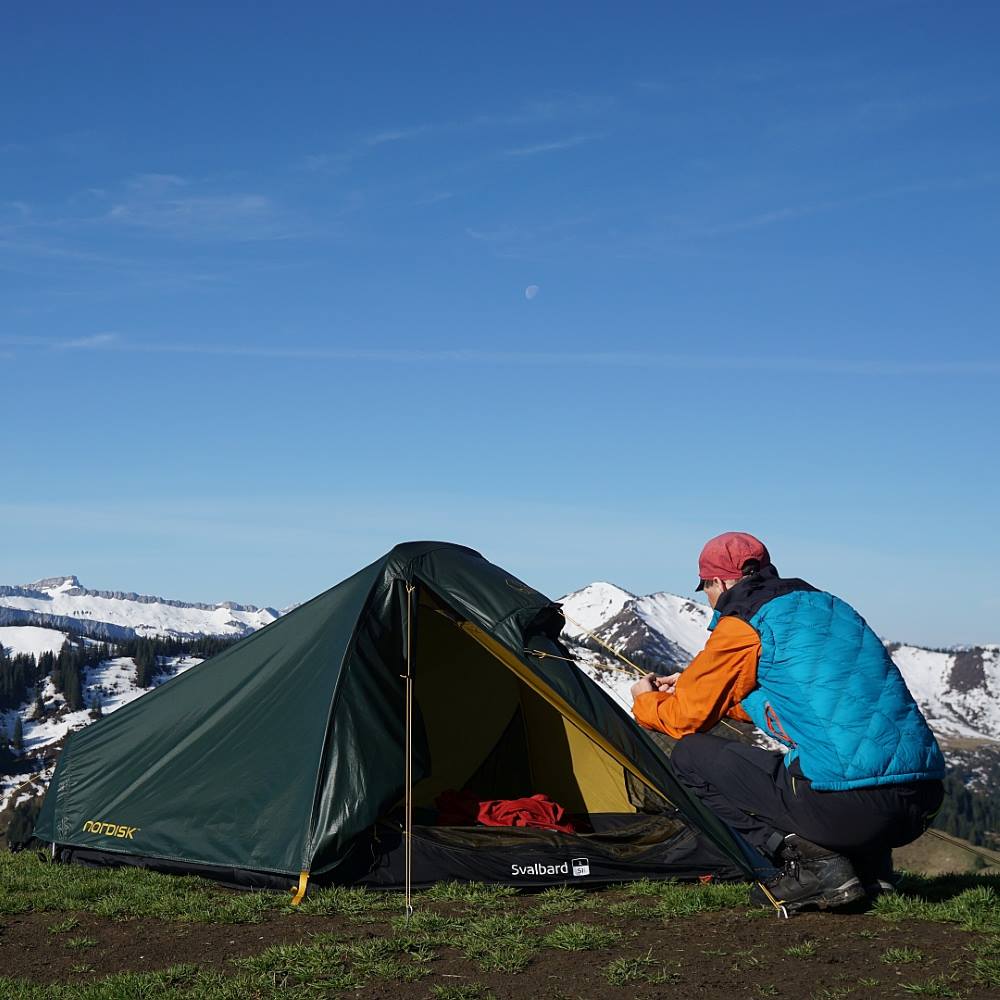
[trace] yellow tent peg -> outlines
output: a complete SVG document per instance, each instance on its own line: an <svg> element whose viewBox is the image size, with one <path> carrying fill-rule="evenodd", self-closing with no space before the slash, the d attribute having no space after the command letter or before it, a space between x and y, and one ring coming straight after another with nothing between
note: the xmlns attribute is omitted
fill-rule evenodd
<svg viewBox="0 0 1000 1000"><path fill-rule="evenodd" d="M291 901L292 906L296 906L300 904L305 896L309 877L309 872L303 869L300 874L297 888L293 888L294 895Z"/></svg>

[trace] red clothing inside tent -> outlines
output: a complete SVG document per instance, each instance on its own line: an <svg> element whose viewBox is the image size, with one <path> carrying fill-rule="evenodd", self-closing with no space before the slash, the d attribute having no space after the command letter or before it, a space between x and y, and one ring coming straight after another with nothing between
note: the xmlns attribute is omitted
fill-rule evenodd
<svg viewBox="0 0 1000 1000"><path fill-rule="evenodd" d="M568 819L563 807L542 794L516 799L480 800L472 793L467 791L457 792L449 790L441 794L436 801L439 812L438 823L445 826L458 826L480 824L487 826L533 827L567 833L575 833L575 827Z"/></svg>

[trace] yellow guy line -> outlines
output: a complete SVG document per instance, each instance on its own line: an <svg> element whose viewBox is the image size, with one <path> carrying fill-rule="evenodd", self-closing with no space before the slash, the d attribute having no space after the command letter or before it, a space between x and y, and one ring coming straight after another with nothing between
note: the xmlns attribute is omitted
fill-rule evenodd
<svg viewBox="0 0 1000 1000"><path fill-rule="evenodd" d="M625 663L633 670L642 676L650 672L642 669L622 654L572 618L563 610L562 613L565 620L576 626L582 633Z"/></svg>

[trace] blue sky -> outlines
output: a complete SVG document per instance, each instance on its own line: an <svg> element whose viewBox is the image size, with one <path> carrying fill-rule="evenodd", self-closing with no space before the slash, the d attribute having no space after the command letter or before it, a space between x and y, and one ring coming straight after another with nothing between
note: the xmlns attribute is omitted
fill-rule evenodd
<svg viewBox="0 0 1000 1000"><path fill-rule="evenodd" d="M400 540L432 536L470 544L553 596L600 578L638 592L692 590L701 542L724 529L764 536L779 568L851 599L883 635L921 643L1000 642L997 235L1000 218L1000 91L995 60L1000 14L985 4L381 4L100 4L10 8L0 23L0 393L6 431L0 466L0 583L74 572L88 585L198 600L288 604L324 589Z"/></svg>

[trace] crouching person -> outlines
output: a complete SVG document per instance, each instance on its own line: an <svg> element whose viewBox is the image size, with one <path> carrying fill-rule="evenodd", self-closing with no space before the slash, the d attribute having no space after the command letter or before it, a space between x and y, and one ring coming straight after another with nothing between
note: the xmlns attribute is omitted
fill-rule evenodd
<svg viewBox="0 0 1000 1000"><path fill-rule="evenodd" d="M678 739L671 760L677 776L704 804L783 870L764 887L786 911L842 906L891 889L891 849L911 842L923 832L942 803L944 764L940 748L881 641L855 610L841 600L800 580L780 578L763 543L747 533L730 532L709 540L699 556L700 584L715 612L706 646L683 672L665 678L649 674L632 687L633 713L640 724ZM789 749L783 754L707 734L725 716L750 722ZM758 886L752 896L756 903L773 905Z"/></svg>

